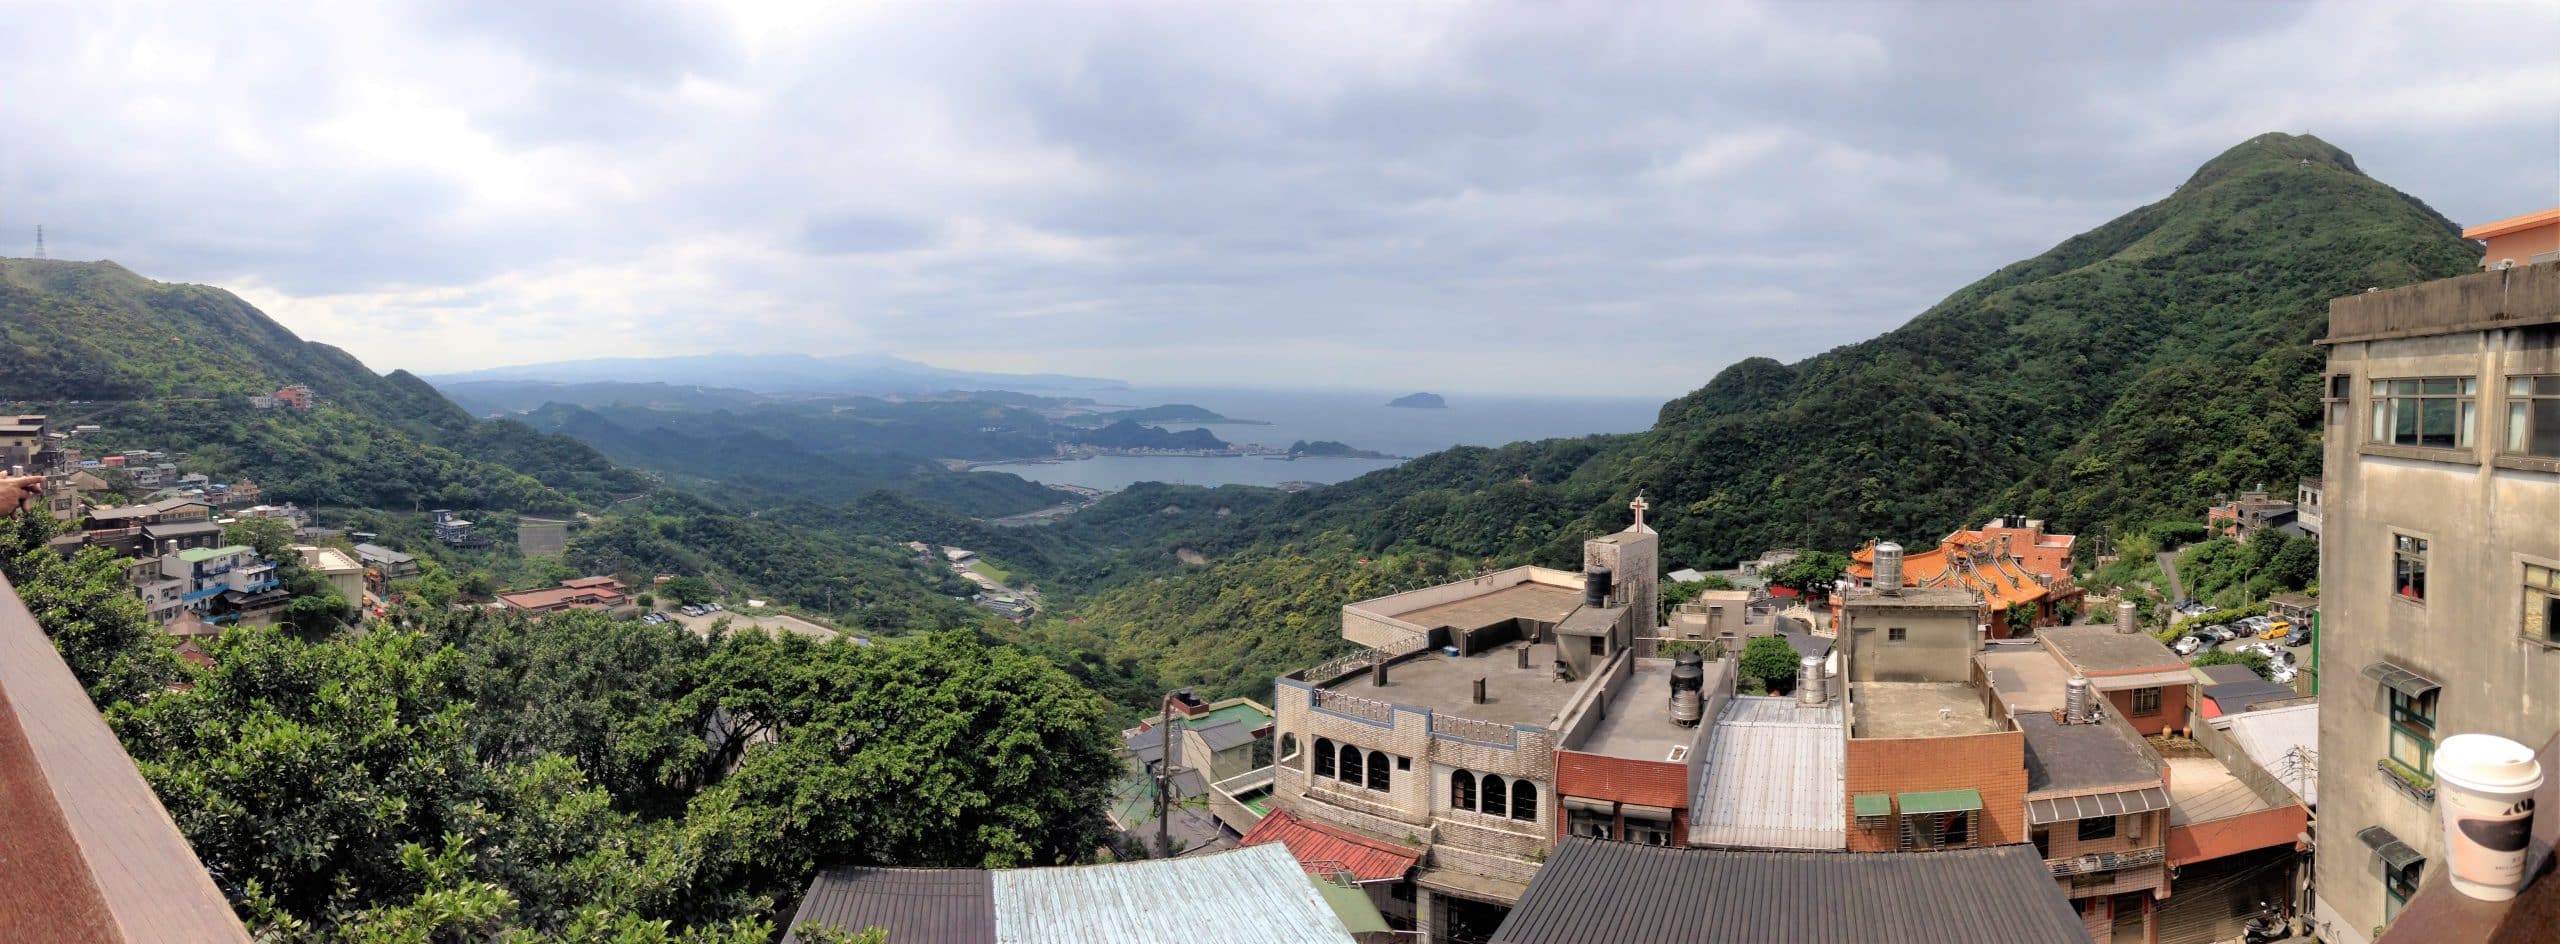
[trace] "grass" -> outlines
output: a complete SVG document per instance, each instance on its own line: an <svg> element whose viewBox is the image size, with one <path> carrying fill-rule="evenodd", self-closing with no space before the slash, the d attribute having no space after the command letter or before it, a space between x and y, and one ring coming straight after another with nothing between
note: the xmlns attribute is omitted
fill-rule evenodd
<svg viewBox="0 0 2560 944"><path fill-rule="evenodd" d="M1010 572L996 565L982 555L972 566L972 570L1011 587L1011 576Z"/></svg>

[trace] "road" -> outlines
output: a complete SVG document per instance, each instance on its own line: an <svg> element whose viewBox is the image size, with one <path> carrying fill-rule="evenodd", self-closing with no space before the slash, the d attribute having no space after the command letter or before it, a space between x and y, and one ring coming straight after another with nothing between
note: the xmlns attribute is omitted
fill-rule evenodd
<svg viewBox="0 0 2560 944"><path fill-rule="evenodd" d="M2176 553L2163 550L2157 556L2172 604L2188 599L2183 590L2175 565Z"/></svg>

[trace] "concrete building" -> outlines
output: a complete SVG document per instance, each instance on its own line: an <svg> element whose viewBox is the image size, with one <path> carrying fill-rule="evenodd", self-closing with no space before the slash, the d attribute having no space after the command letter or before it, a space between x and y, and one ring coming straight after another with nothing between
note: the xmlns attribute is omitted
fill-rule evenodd
<svg viewBox="0 0 2560 944"><path fill-rule="evenodd" d="M462 546L472 543L471 532L472 522L447 509L436 509L431 514L435 540L449 545Z"/></svg>
<svg viewBox="0 0 2560 944"><path fill-rule="evenodd" d="M2321 478L2313 477L2298 481L2295 501L2296 523L2306 532L2315 537L2320 533L2322 517L2323 485Z"/></svg>
<svg viewBox="0 0 2560 944"><path fill-rule="evenodd" d="M2541 261L2534 245L2507 251L2504 223L2469 231L2492 242L2483 273L2332 300L2330 308L2321 576L2321 660L2332 666L2321 686L2320 753L2325 770L2317 882L2317 927L2325 940L2364 944L2442 866L2432 752L2443 736L2485 732L2540 746L2560 730L2560 263Z"/></svg>
<svg viewBox="0 0 2560 944"><path fill-rule="evenodd" d="M1240 697L1205 703L1186 689L1169 698L1170 727L1163 712L1142 720L1139 725L1121 732L1124 773L1115 786L1107 818L1128 839L1152 850L1157 842L1157 774L1169 757L1174 770L1163 836L1176 845L1176 854L1231 846L1271 812L1273 712L1254 699Z"/></svg>
<svg viewBox="0 0 2560 944"><path fill-rule="evenodd" d="M294 549L301 556L303 565L307 570L324 578L350 606L360 606L364 599L364 567L345 553L328 546L296 545Z"/></svg>
<svg viewBox="0 0 2560 944"><path fill-rule="evenodd" d="M1956 531L1926 550L1902 552L1899 568L1904 586L1928 588L1952 587L1973 591L1985 599L1991 638L2004 638L2033 627L2061 624L2078 611L2085 596L2071 575L2075 536L2047 533L2043 521L2011 515L1995 519L1980 528ZM1855 589L1876 587L1878 544L1872 543L1853 552L1843 580ZM1834 598L1834 618L1839 616L1839 600Z"/></svg>
<svg viewBox="0 0 2560 944"><path fill-rule="evenodd" d="M1520 567L1344 606L1342 633L1364 651L1276 679L1274 702L1278 735L1274 804L1297 817L1412 848L1420 861L1407 887L1414 902L1413 929L1428 941L1479 939L1490 934L1523 891L1562 829L1560 752L1615 757L1621 743L1647 760L1692 764L1699 730L1669 731L1669 662L1639 659L1635 641L1657 639L1658 537L1642 521L1642 499L1629 529L1586 541L1583 573ZM1611 825L1623 830L1623 807L1608 799ZM1648 794L1669 817L1675 833L1681 811ZM1672 789L1673 803L1686 804L1686 790Z"/></svg>
<svg viewBox="0 0 2560 944"><path fill-rule="evenodd" d="M2259 534L2271 530L2294 536L2306 536L2314 532L2300 524L2298 507L2295 501L2274 497L2262 486L2208 507L2205 522L2209 533L2245 543Z"/></svg>
<svg viewBox="0 0 2560 944"><path fill-rule="evenodd" d="M2465 239L2485 240L2482 267L2487 270L2560 262L2560 207L2468 228L2464 232Z"/></svg>
<svg viewBox="0 0 2560 944"><path fill-rule="evenodd" d="M422 569L414 556L370 543L358 543L354 548L358 561L387 581L417 576Z"/></svg>
<svg viewBox="0 0 2560 944"><path fill-rule="evenodd" d="M618 579L607 576L593 576L562 581L557 587L501 593L497 594L497 601L505 608L541 614L577 609L611 612L627 612L633 608L627 589Z"/></svg>

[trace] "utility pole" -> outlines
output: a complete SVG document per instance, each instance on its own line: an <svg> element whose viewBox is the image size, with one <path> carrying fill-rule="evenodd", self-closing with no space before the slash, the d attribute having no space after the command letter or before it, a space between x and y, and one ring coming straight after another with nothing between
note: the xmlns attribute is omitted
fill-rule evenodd
<svg viewBox="0 0 2560 944"><path fill-rule="evenodd" d="M47 258L44 234L42 225L38 224L35 229L35 258L40 260Z"/></svg>
<svg viewBox="0 0 2560 944"><path fill-rule="evenodd" d="M1170 750L1174 697L1173 693L1166 693L1160 705L1160 755L1157 764L1156 790L1157 854L1158 858L1170 858L1172 854L1169 833L1169 813L1171 784L1175 770Z"/></svg>

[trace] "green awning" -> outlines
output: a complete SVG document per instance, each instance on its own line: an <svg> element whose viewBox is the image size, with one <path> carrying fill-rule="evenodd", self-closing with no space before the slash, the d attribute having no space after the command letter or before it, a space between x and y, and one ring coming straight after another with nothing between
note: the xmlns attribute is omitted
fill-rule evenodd
<svg viewBox="0 0 2560 944"><path fill-rule="evenodd" d="M1963 789L1899 794L1898 800L1901 811L1904 815L1968 811L1980 811L1984 806L1978 789Z"/></svg>
<svg viewBox="0 0 2560 944"><path fill-rule="evenodd" d="M2394 870L2405 871L2413 865L2423 865L2425 860L2423 855L2399 840L2384 827L2375 826L2366 828L2358 832L2357 837L2373 851L2373 855L2382 860L2386 866Z"/></svg>
<svg viewBox="0 0 2560 944"><path fill-rule="evenodd" d="M1884 794L1858 794L1853 799L1854 815L1859 817L1888 816L1892 813L1890 798Z"/></svg>
<svg viewBox="0 0 2560 944"><path fill-rule="evenodd" d="M2369 664L2363 670L2363 674L2375 679L2395 691L2411 699L2420 698L2442 687L2437 681L2387 661Z"/></svg>
<svg viewBox="0 0 2560 944"><path fill-rule="evenodd" d="M1385 932L1391 930L1365 891L1355 886L1340 885L1310 875L1309 880L1318 890L1328 905L1351 933L1358 934Z"/></svg>

